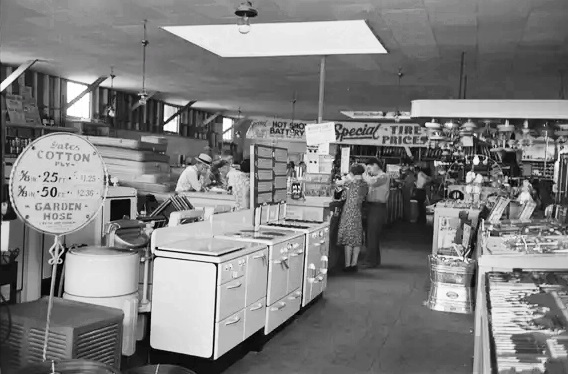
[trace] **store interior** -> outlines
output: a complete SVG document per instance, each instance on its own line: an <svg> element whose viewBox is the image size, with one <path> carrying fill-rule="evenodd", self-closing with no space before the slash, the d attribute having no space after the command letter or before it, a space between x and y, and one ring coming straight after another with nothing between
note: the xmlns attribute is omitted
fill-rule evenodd
<svg viewBox="0 0 568 374"><path fill-rule="evenodd" d="M0 3L0 140L1 150L0 373L178 374L239 373L568 373L568 1L490 0L318 1L309 0L217 1L57 1L5 0ZM360 178L364 196L355 204L354 186ZM347 266L354 245L360 261ZM345 233L359 238L347 245Z"/></svg>

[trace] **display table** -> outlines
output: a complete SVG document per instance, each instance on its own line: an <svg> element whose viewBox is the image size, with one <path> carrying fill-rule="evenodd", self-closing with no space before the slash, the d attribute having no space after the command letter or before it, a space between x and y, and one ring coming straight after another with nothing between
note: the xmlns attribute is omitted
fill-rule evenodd
<svg viewBox="0 0 568 374"><path fill-rule="evenodd" d="M568 270L568 254L527 254L519 252L507 252L502 250L504 246L504 237L494 237L486 235L483 221L480 227L476 252L478 265L475 315L474 321L475 325L474 360L473 373L478 374L492 373L491 368L489 324L487 313L486 284L486 273L497 271L510 271L514 269L531 270Z"/></svg>
<svg viewBox="0 0 568 374"><path fill-rule="evenodd" d="M438 254L438 249L451 248L455 238L456 233L460 225L459 213L466 212L468 215L468 219L472 220L472 230L476 229L481 208L461 207L453 207L436 204L434 211L433 237L432 250L432 254Z"/></svg>

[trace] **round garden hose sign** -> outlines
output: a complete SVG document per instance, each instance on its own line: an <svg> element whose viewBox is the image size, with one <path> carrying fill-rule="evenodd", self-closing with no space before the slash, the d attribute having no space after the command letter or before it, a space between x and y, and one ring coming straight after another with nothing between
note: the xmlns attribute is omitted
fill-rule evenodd
<svg viewBox="0 0 568 374"><path fill-rule="evenodd" d="M28 145L14 163L10 178L10 196L14 209L20 218L30 226L41 232L58 236L75 232L88 224L98 213L106 196L107 188L105 181L106 167L101 156L95 147L84 137L68 133L54 133L40 137Z"/></svg>

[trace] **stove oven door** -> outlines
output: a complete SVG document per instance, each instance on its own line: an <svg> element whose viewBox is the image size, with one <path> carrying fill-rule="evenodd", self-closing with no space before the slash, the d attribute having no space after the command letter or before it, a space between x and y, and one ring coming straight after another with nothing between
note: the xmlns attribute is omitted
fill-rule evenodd
<svg viewBox="0 0 568 374"><path fill-rule="evenodd" d="M287 242L278 244L269 247L269 257L268 280L267 305L271 305L275 302L286 296L287 292L288 276L290 266L289 261L289 257L287 249Z"/></svg>
<svg viewBox="0 0 568 374"><path fill-rule="evenodd" d="M301 289L302 284L303 280L304 268L305 248L304 241L304 236L300 237L292 240L288 246L289 262L290 265L288 281L287 294L297 289Z"/></svg>

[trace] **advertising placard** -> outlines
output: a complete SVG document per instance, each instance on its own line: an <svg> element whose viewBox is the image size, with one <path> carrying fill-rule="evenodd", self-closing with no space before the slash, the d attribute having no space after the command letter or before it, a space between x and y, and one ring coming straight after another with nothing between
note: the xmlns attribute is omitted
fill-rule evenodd
<svg viewBox="0 0 568 374"><path fill-rule="evenodd" d="M10 180L10 196L14 209L20 218L31 227L43 233L57 235L69 234L80 229L86 225L96 216L106 196L107 188L105 181L106 167L98 151L88 140L78 135L67 133L53 133L38 138L27 146L13 165Z"/></svg>

